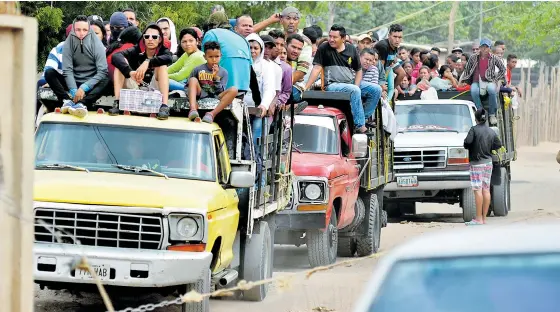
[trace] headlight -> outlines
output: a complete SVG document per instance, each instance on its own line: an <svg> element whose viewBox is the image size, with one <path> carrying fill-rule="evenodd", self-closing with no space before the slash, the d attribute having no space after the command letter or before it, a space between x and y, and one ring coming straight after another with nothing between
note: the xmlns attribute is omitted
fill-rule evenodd
<svg viewBox="0 0 560 312"><path fill-rule="evenodd" d="M321 196L322 192L320 187L316 184L308 184L305 188L304 192L306 197L311 200L315 200L319 198Z"/></svg>
<svg viewBox="0 0 560 312"><path fill-rule="evenodd" d="M194 214L171 214L168 216L169 226L169 239L172 241L203 241L204 237L204 220L203 216Z"/></svg>
<svg viewBox="0 0 560 312"><path fill-rule="evenodd" d="M185 218L180 219L176 226L177 232L179 235L187 239L194 237L198 231L198 225L194 219L189 217L183 217Z"/></svg>
<svg viewBox="0 0 560 312"><path fill-rule="evenodd" d="M469 163L469 161L468 150L467 150L463 148L455 147L457 148L448 148L448 162L447 160L448 165L464 165Z"/></svg>

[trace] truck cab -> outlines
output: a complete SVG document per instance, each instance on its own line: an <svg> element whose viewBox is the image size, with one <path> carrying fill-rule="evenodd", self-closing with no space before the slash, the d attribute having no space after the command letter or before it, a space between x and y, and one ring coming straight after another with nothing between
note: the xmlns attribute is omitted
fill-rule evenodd
<svg viewBox="0 0 560 312"><path fill-rule="evenodd" d="M261 174L270 177L264 186L256 182L257 166L252 153L246 154L244 150L254 151L247 106L237 99L211 124L190 121L184 117L189 108L188 100L183 98L170 101L173 115L165 121L128 111L119 116L109 116L102 108L82 118L60 113L60 108L41 117L36 133L34 202L35 228L35 281L43 287L81 291L94 290L95 280L89 272L76 265L84 254L89 257L89 262L103 284L112 289L169 294L183 294L191 290L206 294L213 288L225 287L237 280L255 281L270 278L272 274L274 219L277 210L288 201L288 190L283 191L280 185L288 183L286 175L278 175L280 167L289 168L289 158L281 158L282 140L269 141L267 136L263 138L263 147L275 152L267 153ZM264 285L241 292L244 300L259 301L265 298L269 288ZM209 311L209 302L207 297L198 304L183 303L182 311ZM219 103L215 100L200 102L199 110L209 110ZM271 135L280 134L281 127ZM274 196L261 196L265 192Z"/></svg>
<svg viewBox="0 0 560 312"><path fill-rule="evenodd" d="M292 170L294 176L291 201L276 217L277 230L275 244L307 245L309 262L312 267L331 264L336 261L337 256L369 255L378 251L380 240L380 231L384 224L382 194L383 187L392 177L392 143L380 125L369 134L352 134L353 122L350 110L348 94L339 92L307 91L302 97L311 105L294 117L293 133ZM381 108L379 108L377 121L381 122Z"/></svg>

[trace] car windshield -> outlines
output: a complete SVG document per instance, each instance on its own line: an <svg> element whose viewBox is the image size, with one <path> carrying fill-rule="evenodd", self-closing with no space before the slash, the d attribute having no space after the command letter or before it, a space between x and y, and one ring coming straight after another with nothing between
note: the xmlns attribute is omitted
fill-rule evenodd
<svg viewBox="0 0 560 312"><path fill-rule="evenodd" d="M468 132L473 125L471 117L469 105L459 104L413 104L411 105L396 105L395 113L400 132L418 132L422 131L451 132Z"/></svg>
<svg viewBox="0 0 560 312"><path fill-rule="evenodd" d="M36 169L69 169L86 171L115 172L126 174L159 175L175 178L215 181L215 175L213 151L209 134L185 131L177 131L166 129L161 129L90 124L42 123L38 129L35 138L35 161ZM144 170L130 170L135 168L143 168Z"/></svg>
<svg viewBox="0 0 560 312"><path fill-rule="evenodd" d="M293 135L293 142L295 143L297 150L303 152L323 154L338 154L338 144L335 118L331 116L299 115L295 116Z"/></svg>
<svg viewBox="0 0 560 312"><path fill-rule="evenodd" d="M397 262L389 273L368 312L400 311L429 312L466 311L504 312L521 311L556 311L560 305L560 254L507 255L442 259L412 260Z"/></svg>

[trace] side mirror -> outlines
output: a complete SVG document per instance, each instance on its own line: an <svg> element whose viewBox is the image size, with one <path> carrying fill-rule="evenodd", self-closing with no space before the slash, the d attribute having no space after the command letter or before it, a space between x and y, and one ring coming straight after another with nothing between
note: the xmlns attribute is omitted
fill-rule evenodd
<svg viewBox="0 0 560 312"><path fill-rule="evenodd" d="M367 155L368 147L368 142L367 135L365 134L354 134L352 137L352 152L354 156L354 157L359 158L365 157Z"/></svg>
<svg viewBox="0 0 560 312"><path fill-rule="evenodd" d="M237 188L247 188L253 186L255 183L255 176L251 172L245 171L233 171L230 173L229 180L229 184L234 187Z"/></svg>

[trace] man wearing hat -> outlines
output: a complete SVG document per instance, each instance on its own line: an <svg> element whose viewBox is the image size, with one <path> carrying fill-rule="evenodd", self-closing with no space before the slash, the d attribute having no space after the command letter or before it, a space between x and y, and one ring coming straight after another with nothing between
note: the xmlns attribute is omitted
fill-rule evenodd
<svg viewBox="0 0 560 312"><path fill-rule="evenodd" d="M457 56L458 57L460 57L463 53L463 49L459 47L454 47L451 52L453 54Z"/></svg>
<svg viewBox="0 0 560 312"><path fill-rule="evenodd" d="M500 58L490 53L492 45L490 39L481 39L479 52L472 55L469 59L462 75L459 81L461 87L467 84L471 84L471 94L473 101L478 108L482 108L481 95L488 94L489 112L489 121L491 125L495 125L497 121L496 117L498 101L497 95L499 90L499 82L504 79L506 73L506 69Z"/></svg>
<svg viewBox="0 0 560 312"><path fill-rule="evenodd" d="M368 48L370 49L373 48L373 41L370 35L368 34L362 34L358 36L358 42L357 44L358 52L361 52L363 49Z"/></svg>
<svg viewBox="0 0 560 312"><path fill-rule="evenodd" d="M110 23L111 35L109 42L116 42L118 39L120 34L123 30L131 25L128 20L125 14L121 12L115 12L111 15L110 19Z"/></svg>

